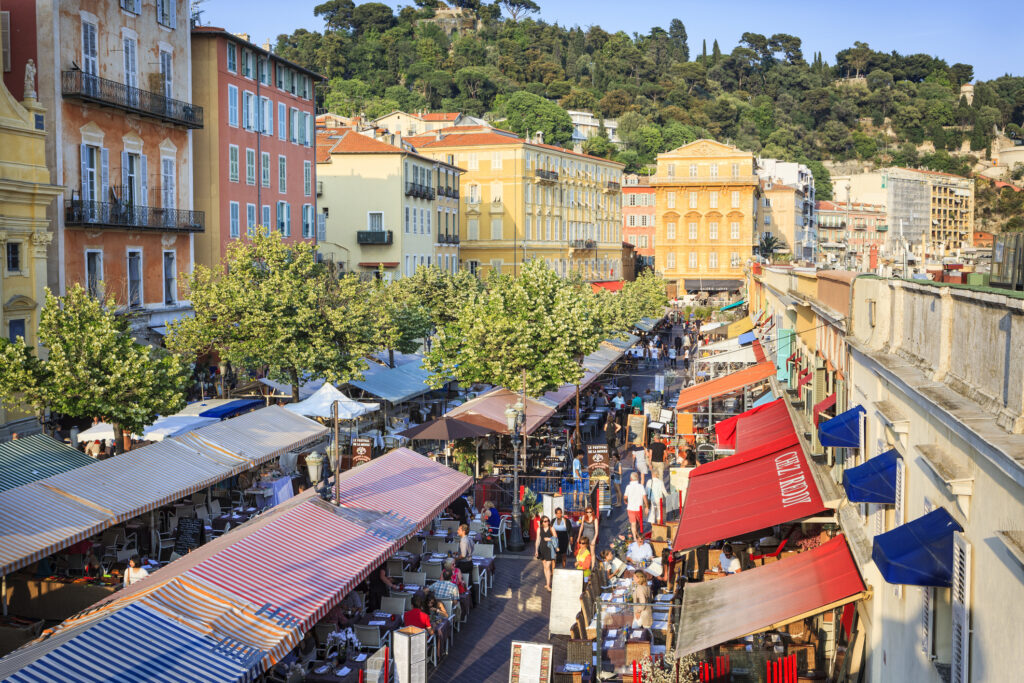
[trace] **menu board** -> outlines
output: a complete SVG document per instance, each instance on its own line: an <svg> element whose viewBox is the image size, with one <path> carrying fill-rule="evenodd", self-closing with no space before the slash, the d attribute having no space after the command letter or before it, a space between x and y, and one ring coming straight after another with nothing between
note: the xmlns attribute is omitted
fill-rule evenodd
<svg viewBox="0 0 1024 683"><path fill-rule="evenodd" d="M647 435L647 416L644 414L629 415L627 425L627 445L634 445L645 446Z"/></svg>
<svg viewBox="0 0 1024 683"><path fill-rule="evenodd" d="M195 518L178 517L177 532L173 552L177 553L182 556L201 545L205 542L204 520Z"/></svg>
<svg viewBox="0 0 1024 683"><path fill-rule="evenodd" d="M549 619L549 635L569 635L572 627L581 608L580 597L583 591L584 579L582 570L556 568L553 572Z"/></svg>
<svg viewBox="0 0 1024 683"><path fill-rule="evenodd" d="M519 641L513 641L511 645L511 651L509 677L509 683L550 683L553 664L553 645Z"/></svg>
<svg viewBox="0 0 1024 683"><path fill-rule="evenodd" d="M370 461L372 457L373 442L371 438L354 438L352 441L352 465L353 467L359 464Z"/></svg>
<svg viewBox="0 0 1024 683"><path fill-rule="evenodd" d="M588 463L587 468L592 474L595 469L603 470L606 475L610 466L609 461L608 448L607 444L591 444L586 447L588 459Z"/></svg>

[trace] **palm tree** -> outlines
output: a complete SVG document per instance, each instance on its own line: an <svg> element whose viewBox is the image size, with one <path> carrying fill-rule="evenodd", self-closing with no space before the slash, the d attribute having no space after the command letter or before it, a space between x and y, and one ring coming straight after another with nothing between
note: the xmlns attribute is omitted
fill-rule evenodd
<svg viewBox="0 0 1024 683"><path fill-rule="evenodd" d="M776 236L769 232L765 232L760 238L758 247L760 255L768 259L771 259L776 248L780 247L780 242Z"/></svg>

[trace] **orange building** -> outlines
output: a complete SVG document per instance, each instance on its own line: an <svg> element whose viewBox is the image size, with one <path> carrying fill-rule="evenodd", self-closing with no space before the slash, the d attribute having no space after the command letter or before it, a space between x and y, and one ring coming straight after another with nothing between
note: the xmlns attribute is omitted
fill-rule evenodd
<svg viewBox="0 0 1024 683"><path fill-rule="evenodd" d="M656 190L650 185L648 176L630 174L623 177L622 197L623 241L633 245L638 267L654 268L655 238L655 218L656 214L655 201Z"/></svg>
<svg viewBox="0 0 1024 683"><path fill-rule="evenodd" d="M52 171L52 183L66 187L65 197L51 218L56 237L50 248L48 281L51 289L63 293L71 283L81 283L98 296L112 296L130 315L136 336L156 342L165 323L188 313L189 304L183 297L183 281L192 268L194 235L204 230L204 213L194 210L192 191L192 131L204 127L203 109L192 102L188 3L184 0L106 2L101 0L5 0L4 7L34 18L34 28L11 36L19 54L33 57L38 70L38 98L55 123L47 128L47 161Z"/></svg>
<svg viewBox="0 0 1024 683"><path fill-rule="evenodd" d="M195 101L206 110L206 126L195 134L196 207L206 212L206 231L196 236L195 262L212 267L220 262L232 241L243 239L259 226L279 231L287 242L316 240L316 188L314 87L324 77L285 60L250 42L245 34L232 34L221 28L199 27L192 30L192 72Z"/></svg>

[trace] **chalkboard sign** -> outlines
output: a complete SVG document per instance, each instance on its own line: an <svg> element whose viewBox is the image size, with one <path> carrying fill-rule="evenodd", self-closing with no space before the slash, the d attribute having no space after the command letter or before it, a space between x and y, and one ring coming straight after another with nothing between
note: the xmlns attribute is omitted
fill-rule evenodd
<svg viewBox="0 0 1024 683"><path fill-rule="evenodd" d="M354 438L352 441L352 465L353 467L359 464L370 461L372 457L373 440L369 438Z"/></svg>
<svg viewBox="0 0 1024 683"><path fill-rule="evenodd" d="M587 446L588 464L588 471L593 472L598 469L603 470L607 472L609 468L609 463L608 446L605 444L592 444Z"/></svg>
<svg viewBox="0 0 1024 683"><path fill-rule="evenodd" d="M205 535L204 520L197 518L193 518L179 517L178 521L176 538L173 551L183 556L193 549L197 548L205 542Z"/></svg>
<svg viewBox="0 0 1024 683"><path fill-rule="evenodd" d="M643 414L628 415L627 431L627 445L634 445L645 446L647 437L647 416Z"/></svg>
<svg viewBox="0 0 1024 683"><path fill-rule="evenodd" d="M572 569L557 569L553 571L549 619L549 635L570 635L572 626L576 621L576 616L581 608L580 597L583 591L583 571Z"/></svg>

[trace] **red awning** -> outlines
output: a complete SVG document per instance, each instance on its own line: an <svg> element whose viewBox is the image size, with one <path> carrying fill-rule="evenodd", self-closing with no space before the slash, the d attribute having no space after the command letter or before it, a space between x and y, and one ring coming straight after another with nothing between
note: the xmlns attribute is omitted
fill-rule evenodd
<svg viewBox="0 0 1024 683"><path fill-rule="evenodd" d="M793 352L787 359L787 364L793 363L795 362L799 352Z"/></svg>
<svg viewBox="0 0 1024 683"><path fill-rule="evenodd" d="M616 281L603 281L591 283L593 292L596 292L603 289L614 292L620 291L623 287L623 281L620 280Z"/></svg>
<svg viewBox="0 0 1024 683"><path fill-rule="evenodd" d="M833 407L836 402L836 393L834 392L820 402L814 405L813 410L813 418L815 426L817 426L820 414L820 413Z"/></svg>
<svg viewBox="0 0 1024 683"><path fill-rule="evenodd" d="M737 536L819 513L826 510L801 447L798 443L779 451L758 456L756 451L732 456L698 467L691 472L681 520L673 546L676 552Z"/></svg>
<svg viewBox="0 0 1024 683"><path fill-rule="evenodd" d="M752 343L752 348L756 363L762 363L766 362L766 357L763 351L763 349L759 340L755 339Z"/></svg>
<svg viewBox="0 0 1024 683"><path fill-rule="evenodd" d="M734 416L718 421L714 427L718 445L724 448L736 449L736 444L737 426L741 420L743 421L770 410L773 405L779 401L774 401L763 405L753 408Z"/></svg>
<svg viewBox="0 0 1024 683"><path fill-rule="evenodd" d="M808 616L833 609L864 597L865 587L843 536L840 535L819 547L782 560L713 581L688 584L684 592L677 638L677 657L688 655L731 640L798 621Z"/></svg>
<svg viewBox="0 0 1024 683"><path fill-rule="evenodd" d="M797 385L798 388L803 386L811 381L813 374L810 370L806 371L801 375Z"/></svg>
<svg viewBox="0 0 1024 683"><path fill-rule="evenodd" d="M762 406L767 410L742 420L737 424L734 448L737 454L746 454L752 451L760 451L762 455L781 450L798 442L798 438L789 415L784 399L781 398Z"/></svg>
<svg viewBox="0 0 1024 683"><path fill-rule="evenodd" d="M694 385L681 391L676 409L683 410L699 404L717 396L735 391L744 387L764 380L774 375L776 371L773 362L764 362L743 369L737 372L702 383Z"/></svg>

